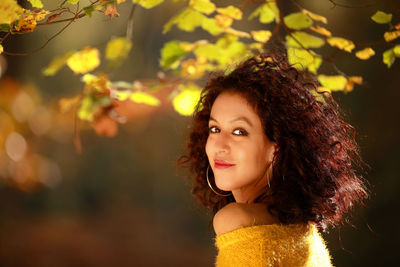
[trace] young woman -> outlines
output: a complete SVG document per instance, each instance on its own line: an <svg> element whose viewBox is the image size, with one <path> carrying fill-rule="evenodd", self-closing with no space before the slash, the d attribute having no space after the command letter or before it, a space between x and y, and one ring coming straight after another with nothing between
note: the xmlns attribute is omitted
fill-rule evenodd
<svg viewBox="0 0 400 267"><path fill-rule="evenodd" d="M218 251L216 266L332 266L331 258L320 233L343 222L345 217L353 206L368 196L363 178L355 171L361 167L358 147L354 139L355 129L340 118L337 105L329 93L318 93L316 80L290 66L283 54L255 55L239 65L229 74L214 74L205 86L193 117L193 124L188 144L188 154L180 159L179 163L189 168L193 174L194 182L193 194L214 213L213 224L216 235L215 241Z"/></svg>

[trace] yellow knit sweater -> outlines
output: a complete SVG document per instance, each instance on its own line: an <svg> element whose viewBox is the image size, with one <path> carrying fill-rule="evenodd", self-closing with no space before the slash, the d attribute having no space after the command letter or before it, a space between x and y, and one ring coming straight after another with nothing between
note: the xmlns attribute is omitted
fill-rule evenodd
<svg viewBox="0 0 400 267"><path fill-rule="evenodd" d="M305 224L279 225L275 224L269 225L257 225L237 229L233 231L215 236L215 244L218 249L218 254L216 260L216 267L254 267L269 266L298 267L303 266L328 267L332 266L329 253L326 247L323 239L314 224Z"/></svg>

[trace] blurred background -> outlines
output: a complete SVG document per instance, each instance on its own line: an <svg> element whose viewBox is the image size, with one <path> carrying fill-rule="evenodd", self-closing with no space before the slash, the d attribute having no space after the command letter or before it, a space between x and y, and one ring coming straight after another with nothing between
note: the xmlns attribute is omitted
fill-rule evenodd
<svg viewBox="0 0 400 267"><path fill-rule="evenodd" d="M77 95L84 87L79 77L65 67L55 76L45 77L40 72L52 59L68 51L90 45L103 49L111 36L124 36L131 5L129 1L119 6L120 17L112 19L100 14L78 20L48 44L46 48L28 56L0 56L1 73L0 88L0 132L13 132L13 136L0 136L3 146L0 150L0 266L213 266L217 251L214 245L214 232L208 225L213 216L190 195L190 182L185 172L176 168L176 160L184 153L190 118L179 115L168 101L155 108L140 104L132 104L129 108L130 120L119 127L115 137L101 137L88 125L81 123L82 154L76 153L73 142L75 121L72 113L62 114L58 112L58 99ZM399 102L400 62L395 62L389 70L382 62L381 54L387 47L376 48L377 54L366 62L339 52L336 60L338 67L347 74L363 76L366 84L349 93L334 93L334 98L339 102L348 121L356 128L363 158L371 167L366 177L371 184L371 196L366 205L355 210L351 226L345 226L323 234L336 266L394 266L398 264L396 253L400 236L397 227L399 206L400 178L398 173L400 144ZM133 48L128 59L118 68L110 72L110 79L132 82L136 79L156 79L159 66L160 50L165 42L174 39L190 41L209 36L200 30L188 34L175 29L165 35L161 34L163 25L185 4L167 2L148 11L139 7L135 10ZM336 7L328 0L315 1L297 1L304 7L328 18L330 30L355 41L364 42L381 39L384 28L372 22L370 17L378 9L393 13L394 21L399 22L400 17L399 6L383 5L390 0L380 2L368 7L352 8ZM42 27L33 33L13 36L3 44L7 51L24 52L39 47L64 25ZM342 5L361 5L366 1L341 0ZM46 7L56 6L53 1L43 1ZM217 6L225 6L224 1L216 1ZM326 68L326 74L334 74L331 69Z"/></svg>

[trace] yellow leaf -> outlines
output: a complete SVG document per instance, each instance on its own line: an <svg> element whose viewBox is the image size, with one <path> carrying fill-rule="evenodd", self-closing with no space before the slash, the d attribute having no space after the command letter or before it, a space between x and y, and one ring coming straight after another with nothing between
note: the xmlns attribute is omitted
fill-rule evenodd
<svg viewBox="0 0 400 267"><path fill-rule="evenodd" d="M108 42L106 49L105 55L106 59L111 61L114 63L119 63L120 60L125 59L128 55L130 51L132 46L132 42L129 40L123 37L118 37L120 38L115 38Z"/></svg>
<svg viewBox="0 0 400 267"><path fill-rule="evenodd" d="M394 54L396 57L400 57L400 45L396 45L393 49Z"/></svg>
<svg viewBox="0 0 400 267"><path fill-rule="evenodd" d="M195 107L197 104L200 98L201 92L201 90L197 85L193 84L189 84L185 85L180 85L177 89L182 91L172 100L172 101L174 109L180 114L186 116L190 116L194 111Z"/></svg>
<svg viewBox="0 0 400 267"><path fill-rule="evenodd" d="M384 34L384 38L386 42L389 42L393 40L398 38L400 35L400 30L396 30L398 31L386 32Z"/></svg>
<svg viewBox="0 0 400 267"><path fill-rule="evenodd" d="M19 6L16 0L3 0L1 1L0 2L0 24L10 24L16 20L19 16L19 15L23 13L24 9Z"/></svg>
<svg viewBox="0 0 400 267"><path fill-rule="evenodd" d="M160 100L149 94L142 92L135 92L130 96L130 100L134 101L132 102L147 104L152 106L156 106L160 105Z"/></svg>
<svg viewBox="0 0 400 267"><path fill-rule="evenodd" d="M360 58L358 59L366 60L370 58L371 56L375 55L375 51L371 48L369 47L358 51L355 53L356 57Z"/></svg>
<svg viewBox="0 0 400 267"><path fill-rule="evenodd" d="M347 78L341 75L330 76L324 75L318 75L318 79L322 86L325 87L329 88L332 91L339 91L344 90L347 83Z"/></svg>
<svg viewBox="0 0 400 267"><path fill-rule="evenodd" d="M74 51L68 51L68 52L61 56L54 58L46 68L42 71L43 75L47 76L51 76L57 73L60 68L64 66L65 62L66 63L70 56L74 54Z"/></svg>
<svg viewBox="0 0 400 267"><path fill-rule="evenodd" d="M317 33L318 33L327 37L331 37L331 35L332 35L330 31L323 27L318 25L314 26L311 26L310 29Z"/></svg>
<svg viewBox="0 0 400 267"><path fill-rule="evenodd" d="M132 0L133 3L136 3L147 9L150 9L162 3L165 0Z"/></svg>
<svg viewBox="0 0 400 267"><path fill-rule="evenodd" d="M0 43L0 53L1 55L4 51L4 49L2 45Z"/></svg>
<svg viewBox="0 0 400 267"><path fill-rule="evenodd" d="M191 8L186 8L177 15L168 21L164 26L163 30L163 34L164 34L170 30L172 26L176 24L178 28L185 31L192 32L196 27L201 26L203 22L207 17L201 13Z"/></svg>
<svg viewBox="0 0 400 267"><path fill-rule="evenodd" d="M217 14L215 17L216 21L219 26L223 28L227 28L231 26L234 20L230 16L222 14Z"/></svg>
<svg viewBox="0 0 400 267"><path fill-rule="evenodd" d="M312 12L305 9L302 9L302 13L305 14L315 21L319 21L324 23L327 24L327 22L328 22L326 17L313 13Z"/></svg>
<svg viewBox="0 0 400 267"><path fill-rule="evenodd" d="M392 14L383 12L382 11L378 11L373 15L372 14L371 19L377 23L382 24L386 24L391 22L392 18Z"/></svg>
<svg viewBox="0 0 400 267"><path fill-rule="evenodd" d="M350 40L345 39L340 37L330 37L332 38L328 38L327 41L331 46L336 47L347 52L351 52L355 47L354 43Z"/></svg>
<svg viewBox="0 0 400 267"><path fill-rule="evenodd" d="M400 30L400 23L394 26L396 30Z"/></svg>
<svg viewBox="0 0 400 267"><path fill-rule="evenodd" d="M284 22L287 27L293 29L297 30L306 28L310 27L313 23L312 19L306 15L300 12L296 12L298 13L292 13L284 17Z"/></svg>
<svg viewBox="0 0 400 267"><path fill-rule="evenodd" d="M287 45L291 47L306 48L318 48L324 45L325 41L322 39L318 37L314 36L302 31L296 31L291 34L286 36L286 41Z"/></svg>
<svg viewBox="0 0 400 267"><path fill-rule="evenodd" d="M205 18L202 23L201 26L203 29L207 31L211 34L215 36L220 34L224 31L223 29L218 23L215 18Z"/></svg>
<svg viewBox="0 0 400 267"><path fill-rule="evenodd" d="M353 76L349 77L346 85L345 88L344 92L349 92L353 90L354 86L354 84L360 84L358 85L362 84L362 77L360 76Z"/></svg>
<svg viewBox="0 0 400 267"><path fill-rule="evenodd" d="M100 92L104 92L108 91L111 85L111 83L109 80L107 75L103 73L100 73L96 75L91 74L87 74L83 75L81 79L85 84L85 90L88 91Z"/></svg>
<svg viewBox="0 0 400 267"><path fill-rule="evenodd" d="M251 38L251 35L248 33L243 31L239 31L231 28L229 28L225 30L225 32L234 36L236 36L242 38Z"/></svg>
<svg viewBox="0 0 400 267"><path fill-rule="evenodd" d="M190 0L189 6L198 11L208 15L214 12L216 7L214 3L213 3L209 0Z"/></svg>
<svg viewBox="0 0 400 267"><path fill-rule="evenodd" d="M76 52L71 56L69 57L67 61L67 65L73 70L75 74L81 73L82 74L86 73L94 69L100 65L100 61L99 52L97 48L92 48L88 46L77 52Z"/></svg>
<svg viewBox="0 0 400 267"><path fill-rule="evenodd" d="M253 18L258 16L261 23L266 23L266 24L270 23L275 20L275 22L279 22L279 10L275 2L276 1L270 1L267 3L262 5L253 12L249 17L249 19L253 19Z"/></svg>
<svg viewBox="0 0 400 267"><path fill-rule="evenodd" d="M119 4L126 1L127 0L117 0L117 4Z"/></svg>
<svg viewBox="0 0 400 267"><path fill-rule="evenodd" d="M229 16L234 19L239 20L243 19L242 18L242 11L238 8L235 7L231 5L227 6L229 7L221 8L217 8L217 12L221 14L223 14Z"/></svg>
<svg viewBox="0 0 400 267"><path fill-rule="evenodd" d="M254 40L264 43L268 41L272 35L273 34L269 31L263 30L259 31L251 31L251 34Z"/></svg>
<svg viewBox="0 0 400 267"><path fill-rule="evenodd" d="M315 74L320 66L322 62L322 58L318 55L311 51L311 52L305 49L299 48L288 48L287 51L289 64L296 68L300 70L304 70L307 69L311 72Z"/></svg>
<svg viewBox="0 0 400 267"><path fill-rule="evenodd" d="M44 19L46 15L47 15L51 12L42 9L41 10L31 11L33 12L28 12L18 20L17 25L16 23L15 28L17 31L24 32L31 32L36 28L37 22Z"/></svg>
<svg viewBox="0 0 400 267"><path fill-rule="evenodd" d="M27 0L31 3L32 7L41 8L43 7L43 4L41 0Z"/></svg>
<svg viewBox="0 0 400 267"><path fill-rule="evenodd" d="M395 60L395 55L393 49L394 48L390 49L389 49L385 51L384 52L382 56L383 56L383 61L387 66L389 69L394 62Z"/></svg>

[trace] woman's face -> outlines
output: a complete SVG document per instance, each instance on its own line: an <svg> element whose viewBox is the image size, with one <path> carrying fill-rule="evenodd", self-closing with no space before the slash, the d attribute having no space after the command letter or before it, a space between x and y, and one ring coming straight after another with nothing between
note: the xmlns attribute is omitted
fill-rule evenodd
<svg viewBox="0 0 400 267"><path fill-rule="evenodd" d="M215 181L217 187L222 190L229 191L246 190L246 188L259 188L266 186L266 172L272 160L275 148L275 144L269 140L264 133L260 118L253 108L249 104L241 95L229 92L224 92L219 95L212 106L209 123L209 134L206 145L206 152L209 162L214 173Z"/></svg>

